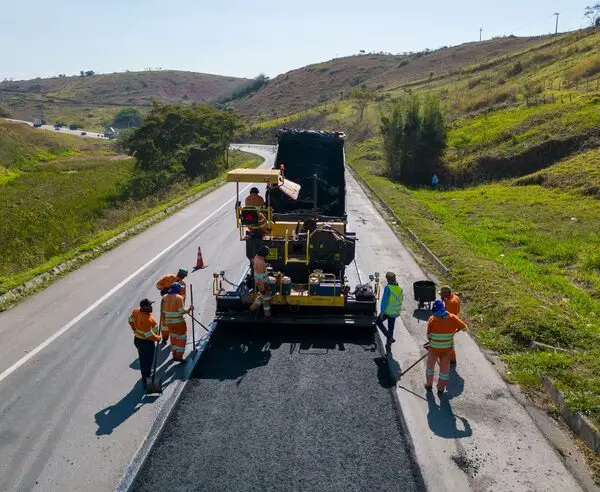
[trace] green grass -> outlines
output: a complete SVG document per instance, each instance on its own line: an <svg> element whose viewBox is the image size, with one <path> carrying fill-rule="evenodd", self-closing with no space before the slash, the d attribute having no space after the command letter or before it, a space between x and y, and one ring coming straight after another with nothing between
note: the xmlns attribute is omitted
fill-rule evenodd
<svg viewBox="0 0 600 492"><path fill-rule="evenodd" d="M452 283L466 301L469 323L481 344L502 354L509 366L512 380L527 386L539 387L541 375L553 376L566 394L570 405L600 422L600 295L600 201L571 192L561 192L535 185L514 186L507 182L448 192L435 192L428 190L409 190L381 176L378 163L359 158L370 150L362 145L349 154L354 169L379 192L406 225L412 229L453 272ZM566 349L570 352L531 352L528 347L533 340ZM561 164L565 176L573 162ZM558 168L554 175L562 174Z"/></svg>
<svg viewBox="0 0 600 492"><path fill-rule="evenodd" d="M122 202L118 200L121 191L131 180L134 163L132 159L101 158L84 156L39 164L6 183L0 186L0 230L5 231L0 238L0 294L18 286L35 276L47 271L81 253L90 252L112 237L176 204L180 201L222 183L224 175L203 183L178 183L166 194L137 201ZM256 167L263 161L254 155L232 150L230 154L230 167Z"/></svg>

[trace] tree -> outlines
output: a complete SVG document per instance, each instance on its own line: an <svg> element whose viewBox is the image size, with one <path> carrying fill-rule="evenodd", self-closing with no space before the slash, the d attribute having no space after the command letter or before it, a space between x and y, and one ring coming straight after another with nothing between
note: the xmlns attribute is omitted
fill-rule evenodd
<svg viewBox="0 0 600 492"><path fill-rule="evenodd" d="M364 112L369 103L373 99L373 95L371 92L357 88L352 89L352 97L354 100L354 106L357 112L357 116L358 122L363 122Z"/></svg>
<svg viewBox="0 0 600 492"><path fill-rule="evenodd" d="M165 187L172 181L184 176L207 179L214 177L225 166L224 155L232 140L234 133L241 125L238 117L230 113L219 111L205 104L190 105L164 105L155 103L140 128L121 144L129 153L137 158L137 165L143 177L139 184L146 193L153 192Z"/></svg>
<svg viewBox="0 0 600 492"><path fill-rule="evenodd" d="M94 76L95 74L96 73L92 70L89 70L85 72L85 76Z"/></svg>
<svg viewBox="0 0 600 492"><path fill-rule="evenodd" d="M135 108L123 108L117 112L110 125L115 128L121 129L126 128L138 128L141 126L144 119L144 116L141 111Z"/></svg>
<svg viewBox="0 0 600 492"><path fill-rule="evenodd" d="M600 2L593 5L585 7L584 16L590 20L590 24L596 27L600 27Z"/></svg>
<svg viewBox="0 0 600 492"><path fill-rule="evenodd" d="M412 95L393 105L390 116L382 115L380 129L383 139L383 148L386 160L387 174L390 178L410 184L426 184L440 165L441 158L447 146L447 132L445 123L438 99L432 96L427 96L424 100Z"/></svg>
<svg viewBox="0 0 600 492"><path fill-rule="evenodd" d="M80 77L84 77L85 75L85 73L82 69L80 72Z"/></svg>

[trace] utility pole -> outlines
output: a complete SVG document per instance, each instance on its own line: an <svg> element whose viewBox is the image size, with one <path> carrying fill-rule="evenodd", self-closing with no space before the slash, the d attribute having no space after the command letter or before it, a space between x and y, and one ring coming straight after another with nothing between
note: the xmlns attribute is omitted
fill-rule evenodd
<svg viewBox="0 0 600 492"><path fill-rule="evenodd" d="M555 36L558 32L558 27L559 15L561 14L557 13L554 13L554 16L556 16L556 21Z"/></svg>
<svg viewBox="0 0 600 492"><path fill-rule="evenodd" d="M482 33L483 29L481 27L480 29L480 38L479 40L481 43L482 39Z"/></svg>

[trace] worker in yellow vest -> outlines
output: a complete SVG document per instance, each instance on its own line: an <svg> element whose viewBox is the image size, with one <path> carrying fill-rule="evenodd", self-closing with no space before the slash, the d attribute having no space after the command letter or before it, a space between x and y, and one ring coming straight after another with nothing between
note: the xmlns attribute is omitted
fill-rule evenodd
<svg viewBox="0 0 600 492"><path fill-rule="evenodd" d="M376 325L386 337L386 350L390 350L392 344L396 341L393 337L396 318L400 316L402 302L403 302L403 289L398 284L394 272L387 272L386 277L387 285L385 286L381 300L380 311L376 321ZM387 330L384 325L383 321L387 321Z"/></svg>

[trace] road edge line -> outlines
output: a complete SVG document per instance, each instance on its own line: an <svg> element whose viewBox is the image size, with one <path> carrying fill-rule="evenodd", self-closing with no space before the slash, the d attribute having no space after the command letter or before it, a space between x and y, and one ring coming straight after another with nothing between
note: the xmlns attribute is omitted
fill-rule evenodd
<svg viewBox="0 0 600 492"><path fill-rule="evenodd" d="M217 321L212 321L209 326L209 333L200 340L196 356L192 358L192 363L186 369L186 375L184 380L180 381L173 394L159 412L157 417L152 424L148 433L136 451L134 456L129 463L118 485L113 492L129 492L132 488L145 464L156 442L161 435L166 425L168 419L175 409L185 388L190 380L190 376L200 360L210 342L217 325Z"/></svg>

